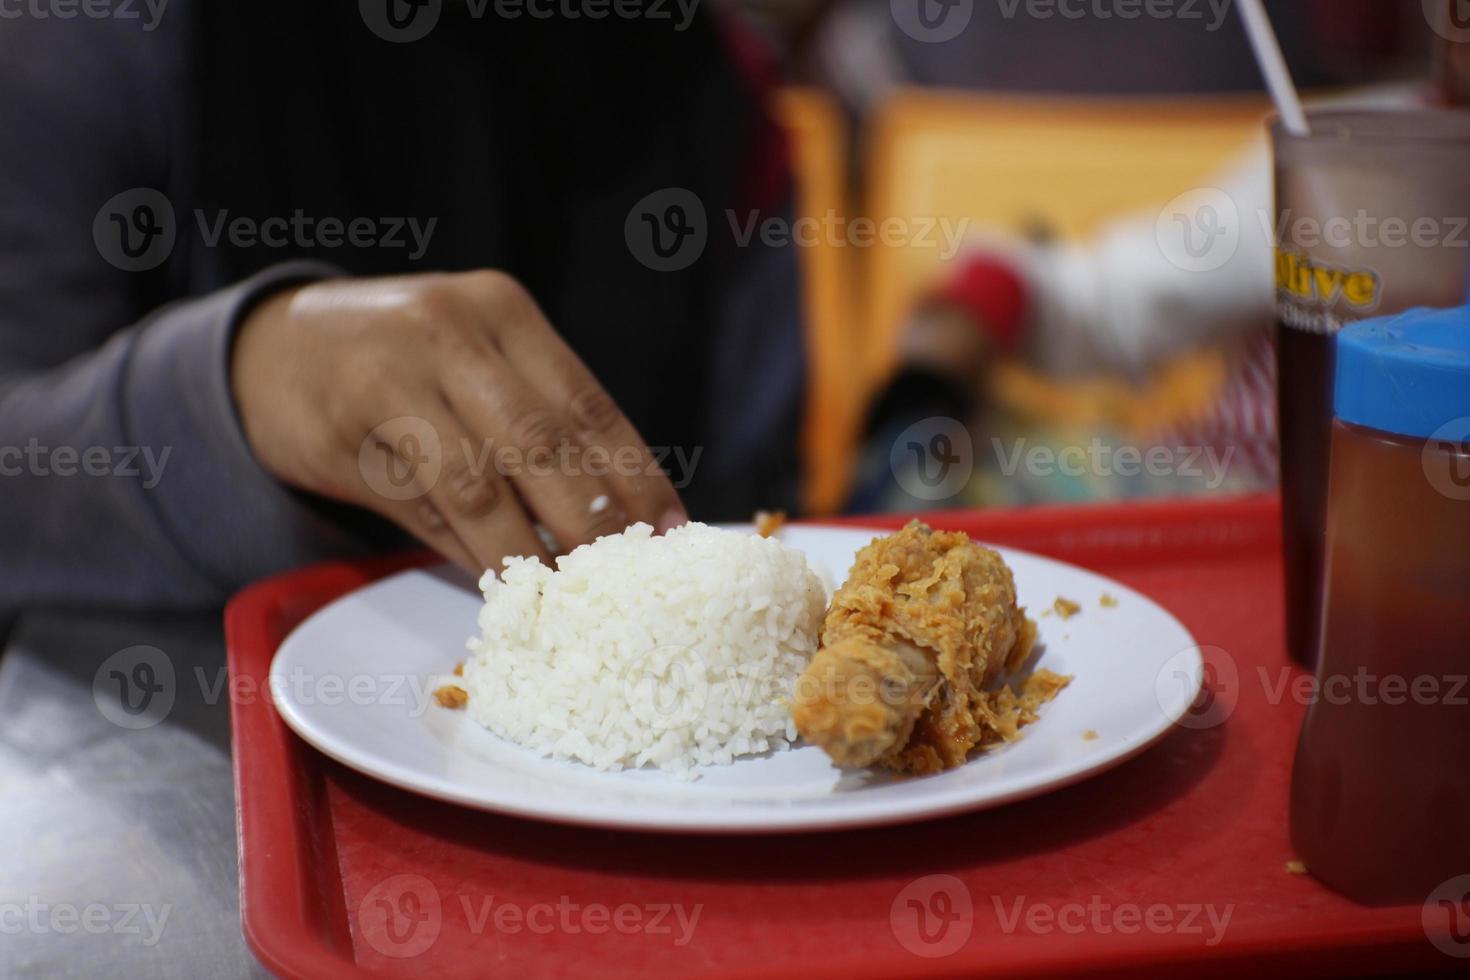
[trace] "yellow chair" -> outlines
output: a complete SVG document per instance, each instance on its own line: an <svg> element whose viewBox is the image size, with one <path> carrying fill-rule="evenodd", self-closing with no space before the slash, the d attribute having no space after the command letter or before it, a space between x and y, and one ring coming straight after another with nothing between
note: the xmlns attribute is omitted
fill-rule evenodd
<svg viewBox="0 0 1470 980"><path fill-rule="evenodd" d="M1065 240L1082 239L1118 213L1162 204L1176 195L1201 184L1261 134L1267 106L1261 99L1202 97L1074 97L1004 96L912 89L890 98L875 120L867 150L868 215L876 220L968 219L972 230L984 228L1022 234L1039 226ZM942 272L939 249L878 244L863 251L860 278L865 288L864 382L869 392L893 370L897 332L917 297L933 287ZM1028 412L1045 412L1052 401L1069 407L1053 414L1068 414L1084 391L1064 390L1039 377L1017 377L1011 365L1001 394L1013 393ZM1116 401L1117 393L1108 385L1101 398ZM1201 376L1218 377L1220 371L1206 368ZM1124 416L1139 414L1125 406Z"/></svg>
<svg viewBox="0 0 1470 980"><path fill-rule="evenodd" d="M812 514L832 513L842 506L864 397L861 328L854 302L854 271L850 249L824 237L816 244L801 248L800 258L808 357L808 392L800 443L806 472L802 503L805 511ZM823 220L830 215L842 216L847 213L846 170L847 142L841 114L829 97L814 89L792 88L778 92L773 115L788 133L796 190L795 215Z"/></svg>

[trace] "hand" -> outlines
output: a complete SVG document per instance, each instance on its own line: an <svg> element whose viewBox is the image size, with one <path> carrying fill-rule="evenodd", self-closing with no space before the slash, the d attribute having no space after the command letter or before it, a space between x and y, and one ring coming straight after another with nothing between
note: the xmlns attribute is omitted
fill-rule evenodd
<svg viewBox="0 0 1470 980"><path fill-rule="evenodd" d="M246 439L265 470L288 485L378 511L473 573L500 568L504 555L549 556L534 525L540 524L564 550L644 520L661 532L687 519L677 494L634 428L579 359L556 334L530 296L510 276L490 271L312 283L276 294L255 308L238 330L231 366L231 383Z"/></svg>

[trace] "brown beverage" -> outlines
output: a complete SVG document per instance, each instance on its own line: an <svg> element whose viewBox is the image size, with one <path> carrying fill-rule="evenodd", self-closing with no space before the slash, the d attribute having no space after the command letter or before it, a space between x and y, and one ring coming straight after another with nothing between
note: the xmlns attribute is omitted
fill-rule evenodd
<svg viewBox="0 0 1470 980"><path fill-rule="evenodd" d="M1453 306L1465 301L1470 268L1470 113L1447 110L1309 112L1310 136L1289 135L1277 120L1271 128L1275 160L1275 212L1279 435L1288 654L1307 667L1316 663L1322 602L1322 563L1329 429L1332 414L1333 336L1345 323L1420 306Z"/></svg>
<svg viewBox="0 0 1470 980"><path fill-rule="evenodd" d="M1470 445L1391 434L1338 421L1332 424L1325 631L1315 697L1304 724L1291 785L1291 822L1293 846L1313 874L1349 896L1369 904L1418 903L1445 879L1470 871L1470 835L1464 832L1470 809L1470 778L1465 778L1463 754L1470 737Z"/></svg>

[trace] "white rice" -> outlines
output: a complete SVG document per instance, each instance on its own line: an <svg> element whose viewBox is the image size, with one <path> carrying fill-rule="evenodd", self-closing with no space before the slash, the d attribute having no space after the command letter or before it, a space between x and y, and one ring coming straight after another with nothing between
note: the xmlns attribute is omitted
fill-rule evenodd
<svg viewBox="0 0 1470 980"><path fill-rule="evenodd" d="M799 551L772 539L691 522L656 538L647 524L637 524L559 557L554 572L535 559L507 558L501 580L488 572L479 583L486 600L478 620L483 636L471 640L462 680L474 719L500 736L555 758L576 760L604 770L649 766L685 773L695 766L730 763L736 757L786 747L797 737L786 702L814 649L826 602L824 588Z"/></svg>

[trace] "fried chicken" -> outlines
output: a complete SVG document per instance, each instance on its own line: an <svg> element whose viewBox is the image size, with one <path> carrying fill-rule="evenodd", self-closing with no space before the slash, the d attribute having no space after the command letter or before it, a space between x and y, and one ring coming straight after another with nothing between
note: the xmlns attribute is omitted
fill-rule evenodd
<svg viewBox="0 0 1470 980"><path fill-rule="evenodd" d="M936 531L916 520L896 534L876 539L859 553L846 582L834 595L821 631L821 647L798 683L792 707L796 727L807 740L822 747L838 765L849 767L876 765L913 773L932 773L962 764L973 749L1017 738L1021 726L1035 720L1036 710L1070 680L1040 669L1023 681L1020 692L996 685L1027 661L1037 629L1017 605L1013 575L998 553L970 541L964 533Z"/></svg>

